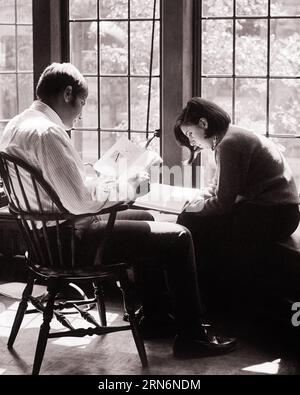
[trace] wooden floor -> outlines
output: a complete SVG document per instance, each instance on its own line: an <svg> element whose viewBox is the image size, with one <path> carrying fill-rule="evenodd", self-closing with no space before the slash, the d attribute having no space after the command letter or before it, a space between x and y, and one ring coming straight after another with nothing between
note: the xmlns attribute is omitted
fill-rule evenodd
<svg viewBox="0 0 300 395"><path fill-rule="evenodd" d="M299 348L300 338L296 330L282 326L276 322L250 317L237 319L217 317L219 331L238 336L238 346L237 350L229 354L221 356L188 360L175 360L172 355L172 338L145 342L150 366L142 370L130 331L110 334L100 337L49 339L41 371L41 375L213 375L249 375L260 374L277 375L293 375L300 374ZM17 338L13 351L9 351L6 346L7 341L18 303L18 300L0 295L0 375L30 375L33 361L39 325L41 324L41 314L27 315ZM122 322L123 311L118 301L108 302L108 323L115 324ZM78 321L70 315L70 319L76 327ZM60 324L53 320L53 329L58 328Z"/></svg>

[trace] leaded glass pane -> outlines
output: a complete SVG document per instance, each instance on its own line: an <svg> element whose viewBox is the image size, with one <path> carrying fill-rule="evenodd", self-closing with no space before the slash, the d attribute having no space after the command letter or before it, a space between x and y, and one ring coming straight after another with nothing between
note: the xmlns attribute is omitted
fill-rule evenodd
<svg viewBox="0 0 300 395"><path fill-rule="evenodd" d="M235 106L236 112L235 119L235 123L239 125L257 132L264 133L266 132L266 107L267 83L266 79L243 78L243 79L236 79L236 91Z"/></svg>
<svg viewBox="0 0 300 395"><path fill-rule="evenodd" d="M9 119L16 115L17 111L17 95L16 74L0 74L0 119Z"/></svg>
<svg viewBox="0 0 300 395"><path fill-rule="evenodd" d="M16 57L15 44L16 46L15 28L14 26L6 25L0 25L0 50L1 48L0 55L0 71L11 71L16 70Z"/></svg>
<svg viewBox="0 0 300 395"><path fill-rule="evenodd" d="M0 11L1 9L0 16L0 23L7 23L7 24L11 23L15 23L16 20L15 15L15 0L0 0Z"/></svg>
<svg viewBox="0 0 300 395"><path fill-rule="evenodd" d="M101 106L100 111L101 111L100 124L102 128L119 129L128 129L128 89L127 78L108 78L102 77L100 83L100 91L101 95L100 102Z"/></svg>
<svg viewBox="0 0 300 395"><path fill-rule="evenodd" d="M147 118L148 99L149 89L149 79L141 78L131 78L131 128L134 130L146 130ZM152 78L151 91L150 115L149 120L149 130L153 130L159 128L159 98L160 94L159 89L159 78Z"/></svg>
<svg viewBox="0 0 300 395"><path fill-rule="evenodd" d="M100 22L100 46L101 70L101 74L127 74L128 70L128 22L113 22L109 21L107 22Z"/></svg>
<svg viewBox="0 0 300 395"><path fill-rule="evenodd" d="M226 111L227 111L230 116L232 116L232 78L202 78L202 96L206 99L210 100L214 102L220 106Z"/></svg>
<svg viewBox="0 0 300 395"><path fill-rule="evenodd" d="M271 46L270 71L271 77L272 75L291 76L300 75L300 19L277 19L275 20L271 20L271 31L270 42Z"/></svg>
<svg viewBox="0 0 300 395"><path fill-rule="evenodd" d="M77 126L96 128L98 125L98 81L96 77L86 77L87 82L88 84L89 94L82 112L82 118L81 123Z"/></svg>
<svg viewBox="0 0 300 395"><path fill-rule="evenodd" d="M233 1L231 0L203 0L202 3L202 15L205 17L215 17L228 16L232 16L233 14Z"/></svg>
<svg viewBox="0 0 300 395"><path fill-rule="evenodd" d="M97 71L97 26L95 22L75 22L71 24L70 29L71 62L83 73L96 73Z"/></svg>
<svg viewBox="0 0 300 395"><path fill-rule="evenodd" d="M220 74L232 74L232 69L233 35L232 37L233 32L232 27L234 23L230 20L209 20L203 21L202 42L202 64L203 74L213 75Z"/></svg>
<svg viewBox="0 0 300 395"><path fill-rule="evenodd" d="M71 19L84 18L96 18L97 16L97 0L69 0L70 17Z"/></svg>
<svg viewBox="0 0 300 395"><path fill-rule="evenodd" d="M23 74L18 74L18 81L19 103L19 110L17 111L21 112L30 106L32 102L33 98L33 74L31 73L21 73Z"/></svg>
<svg viewBox="0 0 300 395"><path fill-rule="evenodd" d="M299 130L300 120L300 80L296 79L271 79L270 84L270 132L277 134L300 134Z"/></svg>
<svg viewBox="0 0 300 395"><path fill-rule="evenodd" d="M236 0L236 15L239 16L267 16L268 12L268 0Z"/></svg>
<svg viewBox="0 0 300 395"><path fill-rule="evenodd" d="M32 30L32 26L17 26L17 38L18 60L18 71L33 71L33 43Z"/></svg>
<svg viewBox="0 0 300 395"><path fill-rule="evenodd" d="M287 15L291 16L300 15L300 4L299 0L270 0L271 2L271 16L283 16Z"/></svg>
<svg viewBox="0 0 300 395"><path fill-rule="evenodd" d="M236 29L237 34L236 37L236 75L254 75L258 76L261 75L265 76L267 73L267 20L245 19L237 20Z"/></svg>
<svg viewBox="0 0 300 395"><path fill-rule="evenodd" d="M16 0L17 2L17 22L20 23L27 23L32 24L32 0Z"/></svg>

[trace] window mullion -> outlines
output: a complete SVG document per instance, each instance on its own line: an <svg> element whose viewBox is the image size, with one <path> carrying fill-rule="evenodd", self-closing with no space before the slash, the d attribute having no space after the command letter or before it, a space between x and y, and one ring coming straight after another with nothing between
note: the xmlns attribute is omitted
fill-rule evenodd
<svg viewBox="0 0 300 395"><path fill-rule="evenodd" d="M232 82L232 122L235 123L235 117L236 119L235 113L236 93L236 0L233 0L233 22L232 26L233 32L233 44L232 65L233 73Z"/></svg>
<svg viewBox="0 0 300 395"><path fill-rule="evenodd" d="M268 8L267 29L267 82L266 103L266 136L269 137L270 121L270 33L271 13L271 0L268 0Z"/></svg>
<svg viewBox="0 0 300 395"><path fill-rule="evenodd" d="M17 0L15 0L14 4L15 6L15 51L15 67L16 87L16 104L17 112L20 112L20 107L19 92L19 88L18 69L18 65L19 61L18 54L18 15L17 4Z"/></svg>
<svg viewBox="0 0 300 395"><path fill-rule="evenodd" d="M100 77L101 69L101 53L100 48L101 50L100 35L100 9L99 0L97 0L97 45L97 98L98 102L97 109L97 129L98 137L97 135L98 147L98 158L100 158L101 154L101 110L100 112L101 106L101 75Z"/></svg>
<svg viewBox="0 0 300 395"><path fill-rule="evenodd" d="M128 102L127 100L128 106L128 137L130 140L131 136L131 37L130 39L131 31L131 22L130 17L131 15L130 0L128 0L128 34L127 41L128 39L127 46L127 75L127 82Z"/></svg>

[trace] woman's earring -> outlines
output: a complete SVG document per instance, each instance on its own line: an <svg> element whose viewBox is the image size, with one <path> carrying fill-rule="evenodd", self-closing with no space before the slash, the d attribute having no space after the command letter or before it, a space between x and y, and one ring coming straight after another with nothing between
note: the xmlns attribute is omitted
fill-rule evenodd
<svg viewBox="0 0 300 395"><path fill-rule="evenodd" d="M211 146L212 151L214 151L218 143L218 137L216 136L214 136L212 143L212 148Z"/></svg>

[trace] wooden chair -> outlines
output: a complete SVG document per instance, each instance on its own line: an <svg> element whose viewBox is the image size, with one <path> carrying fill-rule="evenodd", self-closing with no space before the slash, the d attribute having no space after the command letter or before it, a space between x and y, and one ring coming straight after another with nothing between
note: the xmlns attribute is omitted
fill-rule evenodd
<svg viewBox="0 0 300 395"><path fill-rule="evenodd" d="M103 254L104 247L113 229L117 212L128 208L123 204L118 204L112 207L101 210L98 214L110 213L102 242L97 251L94 261L87 265L78 261L76 254L78 241L75 236L74 221L80 218L89 217L96 214L73 215L65 209L55 191L44 179L41 173L17 157L0 151L0 172L9 201L9 209L19 225L27 247L26 260L30 273L28 282L24 290L15 318L8 342L8 347L12 348L25 314L33 311L28 309L28 301L39 311L43 312L43 322L40 328L33 366L33 374L39 374L48 338L65 337L65 336L80 337L87 335L100 335L118 331L131 330L143 368L147 366L147 358L143 341L140 333L135 315L135 306L130 279L128 275L129 262L105 265ZM129 325L113 326L107 326L101 281L108 278L114 278L122 292L125 310L129 318ZM71 282L78 285L84 281L93 284L94 292L94 297L87 300L58 301L57 296L62 288ZM63 314L66 308L75 309L86 320L93 325L88 328L75 328ZM36 278L46 280L48 294L45 303L31 295ZM53 315L68 330L51 332L50 325ZM98 308L100 324L94 318L85 307L95 302ZM41 198L47 199L49 203L48 208L42 207ZM68 227L62 226L62 222L68 221Z"/></svg>

